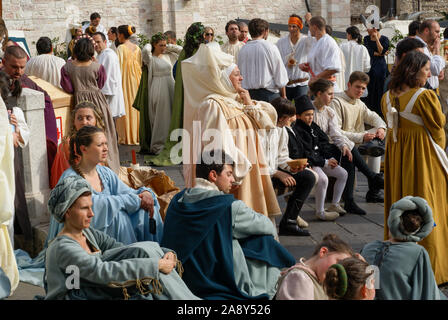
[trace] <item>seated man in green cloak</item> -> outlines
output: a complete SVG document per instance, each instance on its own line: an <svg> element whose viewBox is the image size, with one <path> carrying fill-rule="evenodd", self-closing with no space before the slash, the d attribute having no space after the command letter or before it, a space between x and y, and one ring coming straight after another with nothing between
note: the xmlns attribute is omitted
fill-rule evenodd
<svg viewBox="0 0 448 320"><path fill-rule="evenodd" d="M196 176L195 187L184 189L173 198L168 208L164 228L164 235L161 242L161 246L167 246L175 250L184 267L183 279L191 291L197 296L204 299L272 299L276 291L275 287L282 268L289 267L295 264L295 258L274 239L275 231L272 222L265 216L256 212L229 193L235 180L233 174L234 161L221 150L203 151L200 164L196 164Z"/></svg>

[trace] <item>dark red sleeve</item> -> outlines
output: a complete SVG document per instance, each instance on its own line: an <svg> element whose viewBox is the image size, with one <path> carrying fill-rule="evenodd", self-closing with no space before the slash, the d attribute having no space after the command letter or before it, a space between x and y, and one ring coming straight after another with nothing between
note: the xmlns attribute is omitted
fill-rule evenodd
<svg viewBox="0 0 448 320"><path fill-rule="evenodd" d="M68 93L73 93L74 91L73 86L71 82L71 80L64 66L64 67L61 68L61 78L60 83L62 88Z"/></svg>
<svg viewBox="0 0 448 320"><path fill-rule="evenodd" d="M106 71L103 65L100 65L100 67L98 71L97 86L98 84L99 89L102 89L105 83L107 78Z"/></svg>

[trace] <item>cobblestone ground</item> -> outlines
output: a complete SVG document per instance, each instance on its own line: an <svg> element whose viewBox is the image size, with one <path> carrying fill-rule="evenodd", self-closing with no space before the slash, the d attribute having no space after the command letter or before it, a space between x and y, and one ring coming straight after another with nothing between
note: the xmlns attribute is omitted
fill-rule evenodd
<svg viewBox="0 0 448 320"><path fill-rule="evenodd" d="M384 208L383 204L374 204L366 203L364 198L368 188L366 178L361 174L357 172L357 179L355 191L355 200L368 214L365 216L360 216L348 214L340 218L333 222L326 222L318 220L314 215L314 197L310 196L302 210L302 216L309 224L310 237L280 236L280 241L293 255L297 259L310 256L315 246L322 238L326 233L335 233L352 246L358 253L365 244L375 240L383 240L384 214ZM32 299L37 294L42 295L44 293L43 289L35 286L24 283L20 284L14 295L8 298L12 300L27 300ZM162 170L175 181L176 185L182 189L184 185L182 174L182 167L180 165L171 167L154 167L157 169ZM120 157L124 166L129 166L132 158L132 150L139 150L139 146L120 146ZM278 199L283 213L286 203L282 195ZM141 166L145 165L143 157L137 153L137 161ZM441 288L448 297L448 285ZM280 217L276 218L278 226Z"/></svg>

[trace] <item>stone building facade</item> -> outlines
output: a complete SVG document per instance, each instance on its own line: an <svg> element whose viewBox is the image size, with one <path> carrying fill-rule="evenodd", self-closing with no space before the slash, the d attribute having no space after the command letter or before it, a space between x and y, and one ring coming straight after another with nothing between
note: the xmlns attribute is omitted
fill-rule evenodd
<svg viewBox="0 0 448 320"><path fill-rule="evenodd" d="M107 27L129 24L135 25L138 33L150 35L160 31L174 30L181 38L191 23L199 21L214 28L216 34L224 37L224 26L228 20L237 18L248 19L259 17L274 23L287 23L288 18L291 13L296 13L302 16L307 12L305 0L219 0L212 1L198 0L99 0L95 1L87 0L0 0L0 6L3 18L8 28L16 30L23 30L33 55L36 51L31 44L41 36L59 37L60 41L65 40L67 27L72 23L80 23L89 19L90 13L99 12L102 17L102 24ZM444 9L444 0L309 0L312 15L322 15L333 28L343 30L371 4L377 4L383 11L390 3L394 3L398 14L402 12L413 12L417 10L419 2L422 10Z"/></svg>
<svg viewBox="0 0 448 320"><path fill-rule="evenodd" d="M421 11L426 12L422 17L430 17L439 16L434 10L443 11L448 11L447 3L446 0L351 0L351 19L352 23L359 23L359 15L364 13L367 7L372 4L376 5L380 8L381 16L385 16L391 8L393 10L393 14L398 17L403 14L417 12Z"/></svg>
<svg viewBox="0 0 448 320"><path fill-rule="evenodd" d="M160 31L174 30L181 38L191 23L199 21L214 28L216 34L224 37L224 27L227 21L236 18L248 19L259 17L274 23L287 23L288 18L291 13L296 13L302 16L307 12L305 0L217 0L213 1L197 0L100 0L96 1L86 0L0 0L2 16L6 23L8 29L23 30L33 55L36 50L31 44L41 36L59 37L60 41L65 40L67 27L72 23L78 23L89 20L90 13L99 12L102 17L101 23L106 27L117 26L121 24L133 24L139 33L150 35ZM311 10L314 15L321 15L327 19L328 23L335 27L344 27L350 23L350 0L324 0L320 1L309 1L311 5Z"/></svg>

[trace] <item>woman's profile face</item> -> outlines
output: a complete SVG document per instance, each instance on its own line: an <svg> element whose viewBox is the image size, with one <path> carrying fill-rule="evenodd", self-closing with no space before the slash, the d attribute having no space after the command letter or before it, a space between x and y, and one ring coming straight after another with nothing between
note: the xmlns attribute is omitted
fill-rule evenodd
<svg viewBox="0 0 448 320"><path fill-rule="evenodd" d="M126 39L125 38L125 37L122 33L118 32L118 39L120 43L124 43Z"/></svg>
<svg viewBox="0 0 448 320"><path fill-rule="evenodd" d="M108 38L108 40L115 41L117 37L116 36L111 30L110 28L107 34Z"/></svg>
<svg viewBox="0 0 448 320"><path fill-rule="evenodd" d="M94 113L92 109L90 108L80 108L75 114L74 124L76 131L77 131L83 127L88 125L92 126L96 126L96 118Z"/></svg>
<svg viewBox="0 0 448 320"><path fill-rule="evenodd" d="M243 78L238 67L236 66L230 75L229 78L232 84L236 91L238 91L240 88L241 90L241 85Z"/></svg>
<svg viewBox="0 0 448 320"><path fill-rule="evenodd" d="M423 87L426 83L429 77L430 79L431 75L430 66L430 61L428 61L423 68L421 68L416 77L417 77L420 87Z"/></svg>
<svg viewBox="0 0 448 320"><path fill-rule="evenodd" d="M76 29L75 34L76 37L81 37L83 33L82 28L78 28L80 29Z"/></svg>

